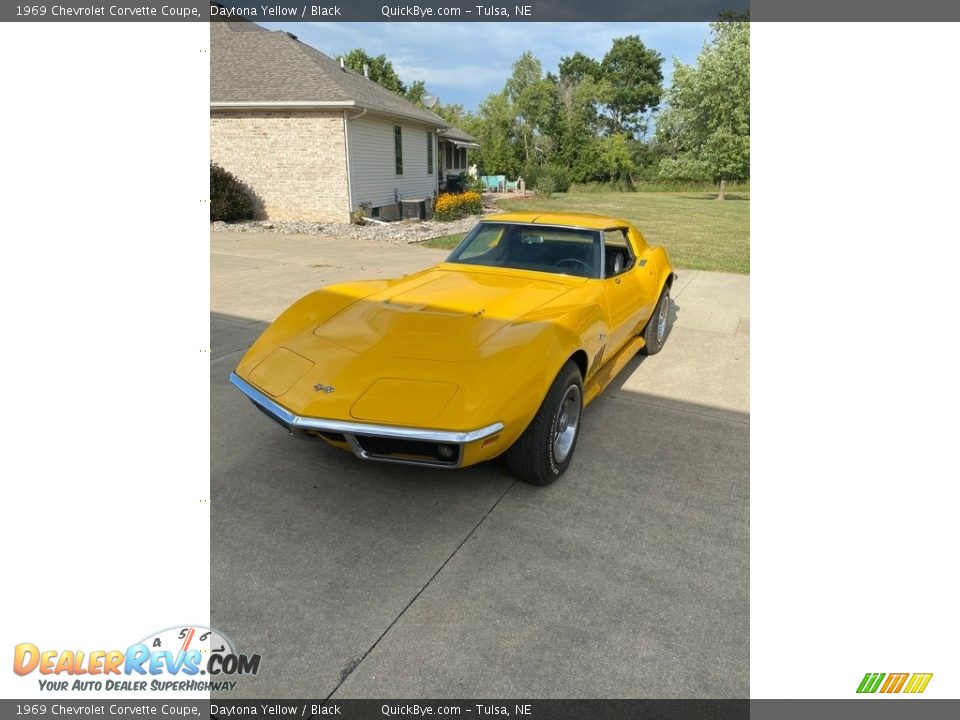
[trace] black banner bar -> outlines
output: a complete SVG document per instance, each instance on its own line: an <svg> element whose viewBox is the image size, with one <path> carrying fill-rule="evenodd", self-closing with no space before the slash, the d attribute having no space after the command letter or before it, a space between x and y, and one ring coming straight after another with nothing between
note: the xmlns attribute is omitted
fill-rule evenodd
<svg viewBox="0 0 960 720"><path fill-rule="evenodd" d="M261 712L266 707L276 713L272 717L294 717L319 719L335 717L350 720L408 720L426 718L466 718L470 720L642 720L748 720L750 713L748 700L549 700L514 699L448 700L349 700L309 701L256 701ZM210 717L219 720L244 716L248 701L211 701ZM300 711L300 715L291 714L294 708Z"/></svg>
<svg viewBox="0 0 960 720"><path fill-rule="evenodd" d="M960 718L960 700L870 696L866 698L835 700L745 700L741 699L657 700L539 700L524 699L442 700L405 699L401 700L305 700L301 699L187 700L54 699L0 700L0 717L43 720L67 717L134 717L193 718L220 720L249 717L317 719L342 717L346 720L407 720L427 718L467 718L474 720L694 720L873 720L940 720Z"/></svg>
<svg viewBox="0 0 960 720"><path fill-rule="evenodd" d="M888 0L681 0L417 0L410 2L399 0L218 0L214 4L207 0L117 0L39 0L35 2L0 3L0 21L81 22L139 21L150 22L206 22L212 19L242 18L256 22L488 22L709 21L740 17L749 12L752 21L960 21L960 3L940 0L917 0L907 3Z"/></svg>
<svg viewBox="0 0 960 720"><path fill-rule="evenodd" d="M172 22L241 19L257 22L532 22L597 21L712 21L731 11L743 14L748 10L749 0L592 0L588 3L578 0L388 0L200 0L144 0L140 2L114 2L108 0L39 1L0 5L0 21L141 21Z"/></svg>

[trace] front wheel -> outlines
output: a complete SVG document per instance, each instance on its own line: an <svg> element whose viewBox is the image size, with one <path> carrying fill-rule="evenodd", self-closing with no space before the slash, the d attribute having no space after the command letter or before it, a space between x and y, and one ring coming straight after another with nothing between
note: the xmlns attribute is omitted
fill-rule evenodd
<svg viewBox="0 0 960 720"><path fill-rule="evenodd" d="M579 433L583 402L582 381L579 368L570 360L561 370L551 387L537 413L523 434L506 453L507 466L513 476L522 481L538 485L549 485L565 472L572 459Z"/></svg>

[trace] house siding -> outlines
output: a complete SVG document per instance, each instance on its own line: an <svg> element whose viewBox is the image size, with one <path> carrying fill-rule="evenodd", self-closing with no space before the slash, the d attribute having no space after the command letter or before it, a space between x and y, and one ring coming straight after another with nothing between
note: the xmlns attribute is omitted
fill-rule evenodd
<svg viewBox="0 0 960 720"><path fill-rule="evenodd" d="M350 159L350 171L352 178L352 200L355 205L370 203L374 208L393 204L398 199L430 198L435 195L437 186L436 167L438 156L432 128L384 118L366 116L348 120ZM403 175L396 175L395 168L394 125L402 127ZM433 136L434 152L434 172L428 172L426 136L428 132Z"/></svg>
<svg viewBox="0 0 960 720"><path fill-rule="evenodd" d="M262 199L267 218L278 220L299 220L337 222L349 222L350 208L344 119L342 111L306 111L302 112L224 112L211 114L211 160L249 185Z"/></svg>

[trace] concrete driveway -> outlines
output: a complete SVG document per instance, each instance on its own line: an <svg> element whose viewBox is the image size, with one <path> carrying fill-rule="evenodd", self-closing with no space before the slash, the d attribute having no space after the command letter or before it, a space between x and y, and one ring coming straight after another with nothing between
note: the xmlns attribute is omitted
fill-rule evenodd
<svg viewBox="0 0 960 720"><path fill-rule="evenodd" d="M362 463L335 448L293 440L256 411L226 380L245 349L282 309L312 288L343 279L393 276L426 267L447 254L418 247L271 234L217 233L212 236L211 624L229 635L242 651L262 654L260 674L241 683L232 697L748 697L749 686L749 277L679 270L671 335L659 356L634 360L611 387L587 409L576 456L565 477L545 489L513 482L499 461L454 472Z"/></svg>

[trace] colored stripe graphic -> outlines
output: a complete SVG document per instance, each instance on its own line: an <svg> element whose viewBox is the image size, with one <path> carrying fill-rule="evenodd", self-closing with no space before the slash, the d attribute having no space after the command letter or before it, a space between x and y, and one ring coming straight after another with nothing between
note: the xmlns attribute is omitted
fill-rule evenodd
<svg viewBox="0 0 960 720"><path fill-rule="evenodd" d="M893 673L888 676L886 681L880 689L880 693L899 693L910 674L908 673Z"/></svg>
<svg viewBox="0 0 960 720"><path fill-rule="evenodd" d="M892 673L888 675L881 673L871 673L867 672L864 676L856 691L858 693L876 693L879 688L880 693L888 694L905 693L916 694L923 693L932 678L933 673Z"/></svg>
<svg viewBox="0 0 960 720"><path fill-rule="evenodd" d="M865 675L856 692L859 693L872 693L876 692L885 676L885 673L869 673L868 671Z"/></svg>
<svg viewBox="0 0 960 720"><path fill-rule="evenodd" d="M914 673L904 691L906 693L923 693L930 681L933 675L932 673Z"/></svg>
<svg viewBox="0 0 960 720"><path fill-rule="evenodd" d="M185 652L187 651L192 640L195 634L195 628L190 628L188 633L181 648L181 652Z"/></svg>

